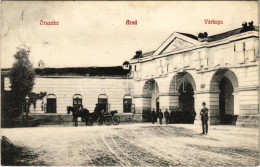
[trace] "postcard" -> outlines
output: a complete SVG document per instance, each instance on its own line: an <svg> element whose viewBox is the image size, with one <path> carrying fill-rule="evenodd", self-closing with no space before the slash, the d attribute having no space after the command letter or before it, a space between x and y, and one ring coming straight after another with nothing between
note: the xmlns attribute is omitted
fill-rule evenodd
<svg viewBox="0 0 260 167"><path fill-rule="evenodd" d="M259 1L82 1L1 1L1 8L1 156L1 165L6 166L259 166L259 161Z"/></svg>

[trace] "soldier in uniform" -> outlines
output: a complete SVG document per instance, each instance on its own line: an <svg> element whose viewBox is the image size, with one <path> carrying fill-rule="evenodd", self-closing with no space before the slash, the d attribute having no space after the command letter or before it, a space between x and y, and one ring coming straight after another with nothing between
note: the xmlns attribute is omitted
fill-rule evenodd
<svg viewBox="0 0 260 167"><path fill-rule="evenodd" d="M162 124L163 114L160 108L158 115L160 122L160 124Z"/></svg>
<svg viewBox="0 0 260 167"><path fill-rule="evenodd" d="M206 104L204 101L202 104L203 108L202 108L200 113L201 117L202 125L202 130L203 130L202 134L208 133L208 108L206 108Z"/></svg>
<svg viewBox="0 0 260 167"><path fill-rule="evenodd" d="M154 107L151 113L151 114L152 121L153 125L156 120L156 113L154 109Z"/></svg>
<svg viewBox="0 0 260 167"><path fill-rule="evenodd" d="M166 122L166 126L169 122L169 119L170 115L167 109L166 110L164 113L164 115Z"/></svg>

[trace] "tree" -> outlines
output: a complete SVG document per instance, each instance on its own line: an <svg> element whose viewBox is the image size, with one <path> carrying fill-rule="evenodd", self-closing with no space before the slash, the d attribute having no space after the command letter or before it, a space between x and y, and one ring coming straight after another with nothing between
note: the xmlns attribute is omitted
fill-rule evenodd
<svg viewBox="0 0 260 167"><path fill-rule="evenodd" d="M31 93L34 83L35 77L35 73L32 64L29 60L29 55L30 51L31 50L22 48L18 50L14 56L15 60L15 62L12 67L9 75L11 86L11 90L13 97L13 103L15 110L12 110L13 114L11 114L15 117L19 116L25 108L26 104L25 97Z"/></svg>

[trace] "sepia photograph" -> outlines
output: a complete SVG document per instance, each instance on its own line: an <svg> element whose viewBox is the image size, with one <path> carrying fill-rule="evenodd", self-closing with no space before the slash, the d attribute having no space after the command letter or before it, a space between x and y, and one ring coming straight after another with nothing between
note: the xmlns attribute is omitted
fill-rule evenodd
<svg viewBox="0 0 260 167"><path fill-rule="evenodd" d="M259 1L99 1L1 1L1 45L0 49L1 85L1 166L206 166L259 166L259 17Z"/></svg>

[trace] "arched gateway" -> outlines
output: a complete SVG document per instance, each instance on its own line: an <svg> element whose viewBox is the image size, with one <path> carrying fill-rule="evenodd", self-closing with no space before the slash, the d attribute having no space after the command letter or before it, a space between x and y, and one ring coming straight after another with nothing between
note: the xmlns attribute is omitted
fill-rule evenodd
<svg viewBox="0 0 260 167"><path fill-rule="evenodd" d="M170 112L174 113L175 115L174 121L177 123L193 123L194 121L194 113L195 115L194 106L194 92L196 89L196 85L194 79L190 73L186 72L178 72L172 79L170 85L170 90L169 88L170 95L169 108Z"/></svg>
<svg viewBox="0 0 260 167"><path fill-rule="evenodd" d="M235 124L238 115L235 112L235 110L238 111L238 106L236 98L236 94L238 86L238 80L235 74L235 73L228 69L222 69L217 71L216 71L211 80L210 85L210 92L215 92L216 95L218 95L218 98L210 98L211 116L211 124Z"/></svg>
<svg viewBox="0 0 260 167"><path fill-rule="evenodd" d="M151 121L150 115L150 111L154 109L158 114L160 106L159 103L159 88L157 82L153 79L151 79L146 81L143 87L143 110L143 121L146 122Z"/></svg>

